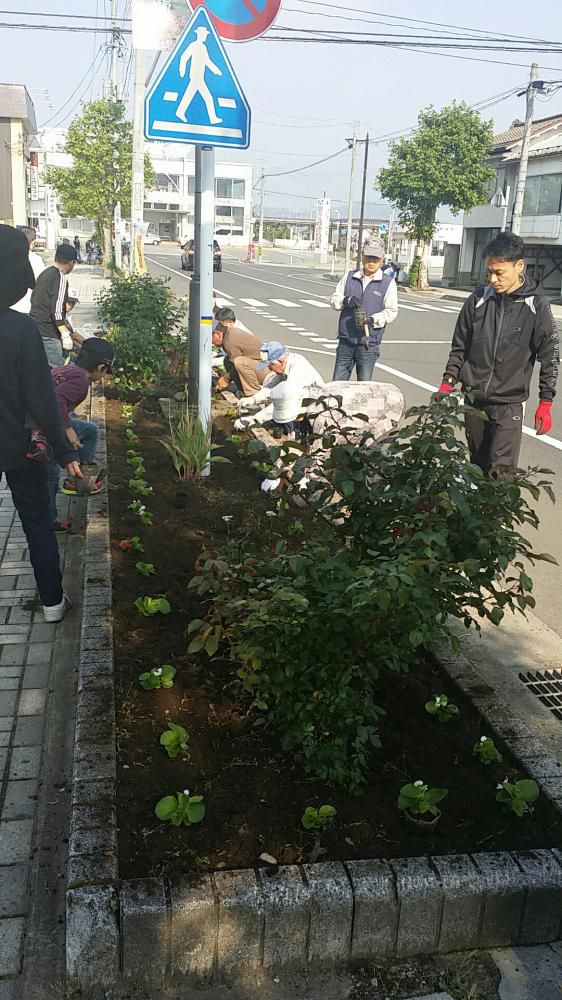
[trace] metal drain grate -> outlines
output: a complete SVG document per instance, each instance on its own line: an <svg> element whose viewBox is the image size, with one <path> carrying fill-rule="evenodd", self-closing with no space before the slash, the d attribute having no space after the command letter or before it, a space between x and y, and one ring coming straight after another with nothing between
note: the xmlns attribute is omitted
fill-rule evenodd
<svg viewBox="0 0 562 1000"><path fill-rule="evenodd" d="M556 718L562 721L562 672L550 670L543 671L531 671L519 674L520 679L532 693L536 695L543 704L548 707Z"/></svg>

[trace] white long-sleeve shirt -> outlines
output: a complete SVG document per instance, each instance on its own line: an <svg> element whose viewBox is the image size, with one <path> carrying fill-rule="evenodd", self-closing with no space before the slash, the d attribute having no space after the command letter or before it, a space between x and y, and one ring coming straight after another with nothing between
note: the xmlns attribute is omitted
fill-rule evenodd
<svg viewBox="0 0 562 1000"><path fill-rule="evenodd" d="M41 257L33 251L29 251L29 260L36 280L45 268L45 265ZM31 298L32 290L28 289L24 297L10 308L22 313L29 314L31 307Z"/></svg>
<svg viewBox="0 0 562 1000"><path fill-rule="evenodd" d="M396 281L392 280L389 285L384 298L384 308L368 318L372 326L376 328L384 327L395 320L398 314L398 298ZM345 287L348 275L344 274L338 283L335 290L330 299L330 304L333 309L341 311L344 306ZM362 280L363 292L370 281L381 281L384 275L382 267L374 274L368 277L360 270L354 272L354 277Z"/></svg>
<svg viewBox="0 0 562 1000"><path fill-rule="evenodd" d="M312 385L323 387L325 383L321 375L304 356L294 353L289 353L285 373L286 378L274 374L266 382L263 387L270 390L270 404L253 416L250 421L263 424L272 419L277 423L285 423L295 420L301 411L303 399L307 397L307 388Z"/></svg>

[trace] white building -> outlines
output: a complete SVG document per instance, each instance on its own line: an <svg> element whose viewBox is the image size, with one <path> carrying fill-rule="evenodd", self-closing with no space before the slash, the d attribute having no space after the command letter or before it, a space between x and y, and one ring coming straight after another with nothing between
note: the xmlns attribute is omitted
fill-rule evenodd
<svg viewBox="0 0 562 1000"><path fill-rule="evenodd" d="M438 223L432 240L430 244L428 258L428 270L430 278L437 280L442 277L447 247L452 246L460 246L464 229L462 223ZM389 238L388 255L394 262L399 264L405 271L409 270L415 255L416 243L407 237L399 225L392 225Z"/></svg>
<svg viewBox="0 0 562 1000"><path fill-rule="evenodd" d="M0 221L10 225L26 225L28 220L28 192L30 161L30 143L36 127L34 106L24 85L0 84Z"/></svg>
<svg viewBox="0 0 562 1000"><path fill-rule="evenodd" d="M562 293L562 114L534 121L532 128L528 169L520 234L526 245L526 270L529 276L541 281L548 295L558 298ZM523 135L523 122L514 122L510 128L495 137L495 144L490 163L496 168L496 176L490 194L490 203L476 207L464 217L464 230L458 270L458 283L465 285L473 285L484 279L483 249L501 230L510 228L513 211L517 176Z"/></svg>
<svg viewBox="0 0 562 1000"><path fill-rule="evenodd" d="M165 240L176 240L194 237L194 147L185 145L185 156L179 155L178 144L150 143L147 147L157 179L157 188L145 192L144 216L145 222L152 222L161 238ZM251 240L252 216L252 165L217 161L215 169L215 235L220 242L245 247Z"/></svg>
<svg viewBox="0 0 562 1000"><path fill-rule="evenodd" d="M157 176L157 188L145 192L144 217L145 223L153 223L160 239L177 241L181 238L193 237L194 219L194 147L185 145L185 156L179 155L177 144L150 143L145 147ZM29 220L46 239L49 247L53 249L62 238L72 239L77 234L83 241L93 234L95 224L89 219L68 217L64 212L64 207L54 192L43 184L42 173L46 165L71 167L72 157L62 152L66 136L65 129L45 129L38 133L32 147L38 154L38 183L30 204ZM222 163L217 161L215 171L215 234L220 242L246 246L250 241L252 222L252 166L247 164Z"/></svg>

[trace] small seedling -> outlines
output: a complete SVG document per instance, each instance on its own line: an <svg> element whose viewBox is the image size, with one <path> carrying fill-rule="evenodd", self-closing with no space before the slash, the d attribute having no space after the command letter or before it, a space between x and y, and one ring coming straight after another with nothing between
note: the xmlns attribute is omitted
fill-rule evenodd
<svg viewBox="0 0 562 1000"><path fill-rule="evenodd" d="M142 544L139 536L130 536L130 537L123 539L118 543L121 550L125 551L129 551L144 552L144 548Z"/></svg>
<svg viewBox="0 0 562 1000"><path fill-rule="evenodd" d="M400 790L397 804L400 810L409 812L413 815L423 815L429 812L433 816L438 815L439 811L436 807L436 803L445 798L448 794L448 790L443 788L431 788L421 780L416 781L416 782L404 785Z"/></svg>
<svg viewBox="0 0 562 1000"><path fill-rule="evenodd" d="M337 811L332 805L322 805L317 809L311 806L306 807L301 819L301 823L305 830L325 831L333 824Z"/></svg>
<svg viewBox="0 0 562 1000"><path fill-rule="evenodd" d="M145 467L143 457L133 452L133 454L127 459L127 463L133 468L136 477L142 477L145 472Z"/></svg>
<svg viewBox="0 0 562 1000"><path fill-rule="evenodd" d="M172 722L168 722L168 730L163 732L160 737L160 743L165 749L169 758L174 759L181 754L186 755L188 754L189 735L185 728Z"/></svg>
<svg viewBox="0 0 562 1000"><path fill-rule="evenodd" d="M159 614L168 615L171 611L171 606L167 599L163 597L158 597L154 598L147 596L139 597L135 601L135 606L142 616L149 617Z"/></svg>
<svg viewBox="0 0 562 1000"><path fill-rule="evenodd" d="M483 736L473 745L473 755L477 756L482 764L487 766L493 763L501 763L503 758L497 749L494 742L490 737Z"/></svg>
<svg viewBox="0 0 562 1000"><path fill-rule="evenodd" d="M455 704L451 703L445 694L435 695L433 699L425 703L425 711L429 714L436 717L440 723L446 723L459 714L459 709Z"/></svg>
<svg viewBox="0 0 562 1000"><path fill-rule="evenodd" d="M129 444L137 446L141 443L141 439L129 426L126 430L126 437Z"/></svg>
<svg viewBox="0 0 562 1000"><path fill-rule="evenodd" d="M149 526L152 525L154 517L153 513L147 510L146 506L136 499L128 505L128 509L137 514L143 523Z"/></svg>
<svg viewBox="0 0 562 1000"><path fill-rule="evenodd" d="M497 785L497 790L496 801L502 804L510 811L520 818L527 813L532 813L534 808L533 804L539 796L539 787L537 782L532 779L522 779L512 783L506 777L503 782Z"/></svg>
<svg viewBox="0 0 562 1000"><path fill-rule="evenodd" d="M157 690L161 688L169 688L173 687L173 682L176 672L176 668L169 664L165 664L159 667L152 668L149 672L145 672L138 676L142 687L146 690Z"/></svg>
<svg viewBox="0 0 562 1000"><path fill-rule="evenodd" d="M148 577L156 574L156 569L153 563L141 562L140 561L135 563L135 567L138 572L143 576Z"/></svg>
<svg viewBox="0 0 562 1000"><path fill-rule="evenodd" d="M205 815L205 808L203 796L191 796L187 788L182 792L164 797L156 804L155 811L156 815L161 821L170 823L175 826L185 825L189 826L201 822Z"/></svg>
<svg viewBox="0 0 562 1000"><path fill-rule="evenodd" d="M135 492L143 496L147 496L153 494L153 488L149 485L145 479L139 478L131 478L128 483L129 488Z"/></svg>

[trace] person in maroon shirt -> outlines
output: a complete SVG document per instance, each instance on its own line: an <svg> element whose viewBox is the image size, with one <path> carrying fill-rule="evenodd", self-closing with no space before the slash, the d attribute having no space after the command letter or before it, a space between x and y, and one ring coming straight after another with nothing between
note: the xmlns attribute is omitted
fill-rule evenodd
<svg viewBox="0 0 562 1000"><path fill-rule="evenodd" d="M112 373L112 365L114 358L114 348L106 339L91 337L85 341L75 363L52 368L52 377L63 425L69 444L78 452L82 466L94 463L99 436L99 428L95 422L79 419L74 414L75 408L86 399L91 384L99 381L106 375ZM50 461L47 467L49 491L49 509L55 532L62 533L69 531L72 524L66 520L60 521L57 514L56 501L60 478L60 466L54 461ZM64 481L63 492L73 496L79 492L74 478L70 477ZM103 486L98 479L88 492L100 492Z"/></svg>

